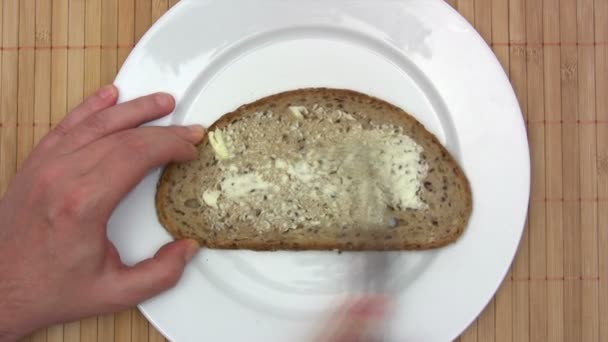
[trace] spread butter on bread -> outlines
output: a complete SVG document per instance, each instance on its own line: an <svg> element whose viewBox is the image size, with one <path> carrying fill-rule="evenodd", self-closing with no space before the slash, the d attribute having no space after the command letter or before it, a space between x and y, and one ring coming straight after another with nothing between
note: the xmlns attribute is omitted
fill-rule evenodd
<svg viewBox="0 0 608 342"><path fill-rule="evenodd" d="M452 156L422 124L401 109L381 100L354 91L322 88L289 91L261 99L225 115L210 128L207 137L198 145L199 159L190 162L169 164L165 169L158 184L156 199L157 212L161 223L175 238L193 238L207 248L267 250L394 250L435 248L454 242L464 231L472 210L472 196L467 178Z"/></svg>

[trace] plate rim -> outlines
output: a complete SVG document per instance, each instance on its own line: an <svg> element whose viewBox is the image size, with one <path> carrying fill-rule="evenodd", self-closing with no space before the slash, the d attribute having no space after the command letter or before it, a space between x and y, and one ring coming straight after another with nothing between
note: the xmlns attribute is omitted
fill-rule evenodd
<svg viewBox="0 0 608 342"><path fill-rule="evenodd" d="M184 7L189 0L182 0L172 8L164 15L145 33L129 55L125 60L116 78L115 83L119 86L125 82L124 78L126 72L138 57L139 53L138 47L147 44L150 38L183 7ZM525 183L528 183L525 191L527 200L524 207L522 226L519 230L516 246L510 256L510 262L502 273L502 277L498 281L496 286L482 308L485 307L492 298L508 273L510 266L513 262L525 229L525 221L529 204L529 200L531 181L531 170L530 163L529 142L525 130L525 126L521 110L517 103L517 110L519 111L520 125L524 130L523 136L527 152L526 165L522 165L527 169ZM491 50L480 35L473 29L472 34L476 36L479 43L483 44L485 49L492 55L495 66L498 66L504 78L509 82L504 71ZM470 26L460 14L450 6L442 1L436 1L440 3L451 11L453 16L464 22L466 25ZM145 308L145 303L138 305L144 316L158 328L158 325ZM480 311L469 321L469 324L475 320ZM121 97L120 102L125 100L127 98ZM512 94L516 101L515 95L514 92ZM465 330L465 326L461 332Z"/></svg>

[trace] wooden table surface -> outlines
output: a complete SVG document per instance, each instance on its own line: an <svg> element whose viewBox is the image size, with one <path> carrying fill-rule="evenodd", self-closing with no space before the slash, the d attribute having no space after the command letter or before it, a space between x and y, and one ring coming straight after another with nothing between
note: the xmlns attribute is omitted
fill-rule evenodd
<svg viewBox="0 0 608 342"><path fill-rule="evenodd" d="M517 257L500 290L481 315L458 340L462 342L483 341L608 341L608 0L451 0L450 4L466 17L478 30L497 55L514 86L526 120L532 155L532 196L527 226ZM3 0L0 9L1 53L0 102L0 193L4 192L14 173L37 141L73 107L102 84L110 83L134 44L155 20L178 1L164 0ZM135 308L115 315L102 316L40 330L24 340L53 342L84 341L164 341L162 337Z"/></svg>

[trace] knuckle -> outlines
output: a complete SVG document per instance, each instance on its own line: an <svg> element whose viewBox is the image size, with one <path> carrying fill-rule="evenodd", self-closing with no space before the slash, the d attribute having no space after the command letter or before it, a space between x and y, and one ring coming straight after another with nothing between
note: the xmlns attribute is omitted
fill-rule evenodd
<svg viewBox="0 0 608 342"><path fill-rule="evenodd" d="M42 150L46 150L52 146L52 143L49 135L48 135L44 137L43 137L35 147L33 151L34 151L34 153Z"/></svg>
<svg viewBox="0 0 608 342"><path fill-rule="evenodd" d="M180 138L187 138L191 136L192 135L192 131L189 129L183 126L169 126L168 129L173 133Z"/></svg>
<svg viewBox="0 0 608 342"><path fill-rule="evenodd" d="M127 148L129 152L137 155L146 154L148 153L149 147L147 142L145 138L139 133L135 130L123 134L122 138L125 148Z"/></svg>
<svg viewBox="0 0 608 342"><path fill-rule="evenodd" d="M166 144L162 145L162 149L159 153L166 157L167 160L178 161L193 159L198 153L195 146L185 141L175 137L171 137L171 139L167 139Z"/></svg>
<svg viewBox="0 0 608 342"><path fill-rule="evenodd" d="M69 130L68 126L65 121L62 121L58 123L53 130L54 133L59 136L62 137L67 135Z"/></svg>
<svg viewBox="0 0 608 342"><path fill-rule="evenodd" d="M97 132L106 132L108 129L108 119L102 113L98 113L93 115L86 119L84 126L85 125L86 129L88 129Z"/></svg>
<svg viewBox="0 0 608 342"><path fill-rule="evenodd" d="M181 152L184 154L188 155L197 150L192 143L190 143L174 133L167 136L166 142L165 146L173 152Z"/></svg>
<svg viewBox="0 0 608 342"><path fill-rule="evenodd" d="M174 287L177 283L180 277L180 274L171 269L165 269L160 275L159 279L159 283L162 288L169 288Z"/></svg>
<svg viewBox="0 0 608 342"><path fill-rule="evenodd" d="M193 147L193 145L177 137L173 136L168 139L167 140L167 148L171 149L173 151L191 151L189 147Z"/></svg>
<svg viewBox="0 0 608 342"><path fill-rule="evenodd" d="M134 112L141 114L153 111L155 109L156 103L152 94L147 96L144 96L133 100L132 104L132 108Z"/></svg>

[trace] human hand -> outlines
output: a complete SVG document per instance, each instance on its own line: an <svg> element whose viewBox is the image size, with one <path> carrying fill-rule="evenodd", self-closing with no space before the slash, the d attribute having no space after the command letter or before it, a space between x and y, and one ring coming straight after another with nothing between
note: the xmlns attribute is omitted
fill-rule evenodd
<svg viewBox="0 0 608 342"><path fill-rule="evenodd" d="M353 297L346 301L334 315L332 319L326 324L322 333L316 340L320 342L373 342L382 341L384 324L387 318L389 310L388 298L381 295L368 295L358 298Z"/></svg>
<svg viewBox="0 0 608 342"><path fill-rule="evenodd" d="M40 327L102 313L114 312L128 308L173 286L179 279L187 262L192 258L198 249L196 242L189 240L176 241L163 246L154 257L129 267L122 264L116 249L106 236L106 225L111 214L119 202L144 176L149 169L173 161L185 161L198 157L194 144L201 140L205 132L201 126L183 127L135 127L170 113L175 105L173 98L166 94L155 94L117 105L117 88L107 85L69 113L61 123L41 140L15 177L0 204L0 341L12 341Z"/></svg>

